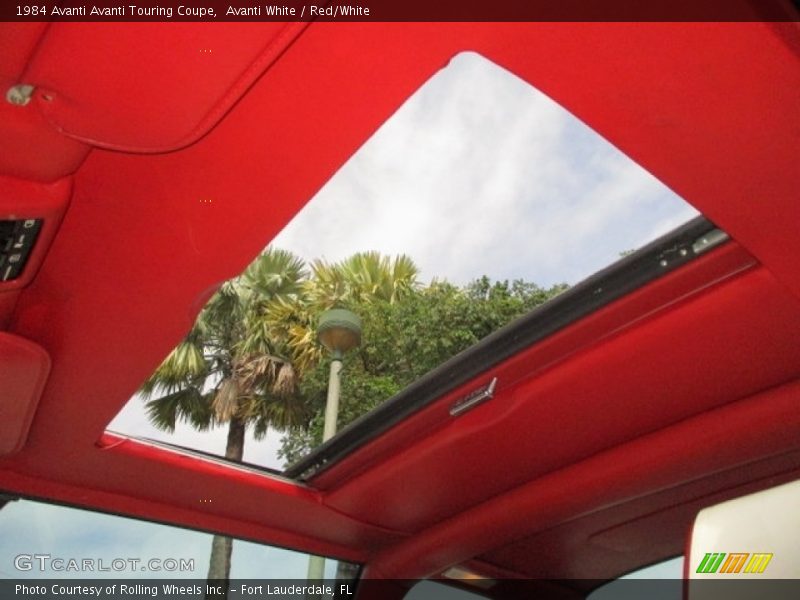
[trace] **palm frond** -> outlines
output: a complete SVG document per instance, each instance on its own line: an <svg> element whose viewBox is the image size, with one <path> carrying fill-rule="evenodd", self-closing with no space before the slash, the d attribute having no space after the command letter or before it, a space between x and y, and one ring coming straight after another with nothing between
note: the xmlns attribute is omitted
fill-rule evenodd
<svg viewBox="0 0 800 600"><path fill-rule="evenodd" d="M296 391L298 378L294 368L290 361L284 358L267 354L256 354L242 358L236 366L235 375L239 383L239 392L243 395L249 395L265 393L281 396L292 394Z"/></svg>
<svg viewBox="0 0 800 600"><path fill-rule="evenodd" d="M275 395L280 397L284 397L294 393L297 388L297 376L294 367L288 362L283 362L278 368L270 391Z"/></svg>
<svg viewBox="0 0 800 600"><path fill-rule="evenodd" d="M215 393L211 397L211 406L215 419L220 422L227 422L238 412L239 390L239 383L235 377L227 377L222 380Z"/></svg>
<svg viewBox="0 0 800 600"><path fill-rule="evenodd" d="M202 346L187 339L177 346L156 369L152 375L143 383L140 392L146 399L152 397L158 390L170 394L185 388L200 380L204 380L209 375L209 366L204 355Z"/></svg>
<svg viewBox="0 0 800 600"><path fill-rule="evenodd" d="M306 425L310 416L309 406L303 399L295 395L291 395L282 398L274 397L267 397L255 398L244 404L248 407L248 418L253 424L254 435L259 439L271 428L281 432L293 428L302 427Z"/></svg>
<svg viewBox="0 0 800 600"><path fill-rule="evenodd" d="M341 268L318 259L311 264L312 274L312 279L305 284L305 294L308 304L318 311L322 311L343 304L349 297L348 286L343 272Z"/></svg>
<svg viewBox="0 0 800 600"><path fill-rule="evenodd" d="M148 401L145 405L145 409L150 420L157 428L170 432L174 432L177 420L188 416L184 411L199 401L201 401L200 392L195 388L186 388Z"/></svg>
<svg viewBox="0 0 800 600"><path fill-rule="evenodd" d="M305 278L307 274L304 261L290 252L277 248L269 247L250 264L240 278L243 284L264 299L270 300L279 297L287 297L299 294L301 290L301 283Z"/></svg>
<svg viewBox="0 0 800 600"><path fill-rule="evenodd" d="M234 326L241 318L243 310L243 288L234 280L224 283L208 302L199 315L196 327L202 330L206 340L215 338L228 337L231 333Z"/></svg>

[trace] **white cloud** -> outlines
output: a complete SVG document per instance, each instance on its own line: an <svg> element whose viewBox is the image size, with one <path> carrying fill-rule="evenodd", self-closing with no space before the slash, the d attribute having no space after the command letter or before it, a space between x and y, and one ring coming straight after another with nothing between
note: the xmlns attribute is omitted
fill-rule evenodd
<svg viewBox="0 0 800 600"><path fill-rule="evenodd" d="M456 56L450 65L431 79L353 156L273 242L308 259L322 256L334 261L364 249L409 254L419 264L426 279L437 275L462 284L485 273L497 278L523 278L547 285L561 281L575 282L613 261L621 251L641 245L657 229L663 234L663 222L680 223L695 213L656 179L557 104L521 80L472 52Z"/></svg>

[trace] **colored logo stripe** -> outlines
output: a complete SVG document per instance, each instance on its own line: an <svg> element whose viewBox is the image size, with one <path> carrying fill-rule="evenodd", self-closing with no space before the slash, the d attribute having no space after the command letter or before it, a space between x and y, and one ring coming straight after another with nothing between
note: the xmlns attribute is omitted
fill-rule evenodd
<svg viewBox="0 0 800 600"><path fill-rule="evenodd" d="M720 569L720 573L739 573L743 567L750 553L730 553Z"/></svg>
<svg viewBox="0 0 800 600"><path fill-rule="evenodd" d="M724 553L706 553L696 572L699 573L716 573L726 554Z"/></svg>
<svg viewBox="0 0 800 600"><path fill-rule="evenodd" d="M754 553L751 558L745 569L744 573L763 573L773 556L773 553Z"/></svg>

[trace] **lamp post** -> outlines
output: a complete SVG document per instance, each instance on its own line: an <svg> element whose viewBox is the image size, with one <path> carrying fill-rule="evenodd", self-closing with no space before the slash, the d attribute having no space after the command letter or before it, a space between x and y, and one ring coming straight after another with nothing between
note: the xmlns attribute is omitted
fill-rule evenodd
<svg viewBox="0 0 800 600"><path fill-rule="evenodd" d="M323 424L323 443L335 435L337 428L338 413L341 384L341 373L343 356L348 351L360 345L361 341L361 320L355 313L344 309L331 309L326 311L320 316L317 333L318 340L331 354L330 372L325 413ZM307 579L312 580L318 580L323 579L325 558L317 556L309 556L309 562Z"/></svg>

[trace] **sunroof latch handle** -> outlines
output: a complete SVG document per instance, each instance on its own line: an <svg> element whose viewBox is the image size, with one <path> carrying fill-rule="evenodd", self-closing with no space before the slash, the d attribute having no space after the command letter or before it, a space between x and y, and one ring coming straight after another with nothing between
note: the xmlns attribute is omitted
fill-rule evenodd
<svg viewBox="0 0 800 600"><path fill-rule="evenodd" d="M480 404L494 397L494 393L498 379L495 376L488 384L479 388L463 398L457 401L450 407L450 416L458 416Z"/></svg>

